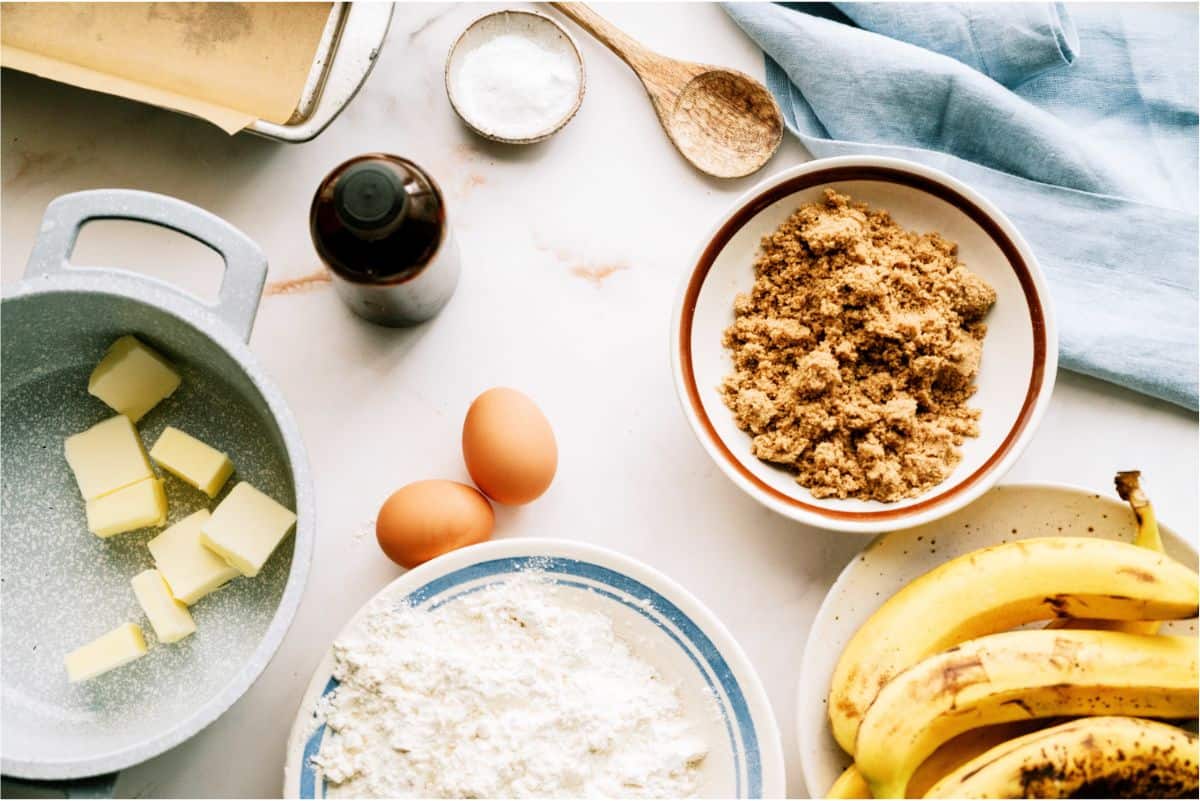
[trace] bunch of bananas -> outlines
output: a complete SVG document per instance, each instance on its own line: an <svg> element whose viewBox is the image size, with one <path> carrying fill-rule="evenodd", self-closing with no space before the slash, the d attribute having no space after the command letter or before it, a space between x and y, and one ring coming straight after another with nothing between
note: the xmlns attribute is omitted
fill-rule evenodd
<svg viewBox="0 0 1200 801"><path fill-rule="evenodd" d="M950 561L910 583L873 614L846 646L834 673L827 706L835 739L855 760L828 792L830 798L1054 798L1078 796L1196 797L1200 756L1195 733L1146 718L1194 719L1198 712L1197 638L1157 634L1161 621L1196 618L1200 601L1200 576L1164 554L1152 508L1133 471L1117 474L1117 491L1133 508L1139 529L1134 544L1072 536L1026 539L979 550ZM1014 629L1049 619L1046 627Z"/></svg>

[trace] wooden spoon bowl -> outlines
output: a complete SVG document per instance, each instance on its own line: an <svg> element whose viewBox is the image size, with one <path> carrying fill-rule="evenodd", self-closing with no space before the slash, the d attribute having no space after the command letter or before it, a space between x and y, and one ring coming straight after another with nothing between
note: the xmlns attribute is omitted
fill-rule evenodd
<svg viewBox="0 0 1200 801"><path fill-rule="evenodd" d="M641 80L653 104L663 129L681 154L699 170L718 178L744 177L760 169L775 153L782 139L783 126L782 115L773 97L761 83L740 71L666 58L647 49L581 3L550 3L555 8L574 21L628 64Z"/></svg>
<svg viewBox="0 0 1200 801"><path fill-rule="evenodd" d="M700 170L718 177L739 177L751 174L761 168L777 149L781 141L783 128L778 107L766 88L742 73L727 69L705 67L679 91L664 128L680 152Z"/></svg>

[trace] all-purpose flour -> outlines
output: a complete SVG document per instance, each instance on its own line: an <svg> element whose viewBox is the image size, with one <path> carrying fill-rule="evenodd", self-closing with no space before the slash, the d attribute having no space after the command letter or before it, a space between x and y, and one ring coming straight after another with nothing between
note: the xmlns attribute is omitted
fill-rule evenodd
<svg viewBox="0 0 1200 801"><path fill-rule="evenodd" d="M612 620L602 613L574 608L561 601L553 583L534 571L455 600L431 612L388 604L371 609L351 635L335 644L337 689L317 711L330 727L314 760L338 795L409 797L674 797L694 795L708 746L694 733L674 688L615 635Z"/></svg>

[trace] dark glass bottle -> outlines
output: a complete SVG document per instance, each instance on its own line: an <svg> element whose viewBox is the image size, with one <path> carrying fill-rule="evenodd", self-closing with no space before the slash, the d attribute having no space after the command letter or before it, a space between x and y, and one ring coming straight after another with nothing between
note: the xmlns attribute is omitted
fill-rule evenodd
<svg viewBox="0 0 1200 801"><path fill-rule="evenodd" d="M310 211L310 230L317 253L331 271L337 292L353 311L369 321L392 326L414 325L434 317L449 300L456 286L460 270L458 249L448 225L443 196L433 179L413 162L391 154L375 153L355 157L335 168L318 186Z"/></svg>

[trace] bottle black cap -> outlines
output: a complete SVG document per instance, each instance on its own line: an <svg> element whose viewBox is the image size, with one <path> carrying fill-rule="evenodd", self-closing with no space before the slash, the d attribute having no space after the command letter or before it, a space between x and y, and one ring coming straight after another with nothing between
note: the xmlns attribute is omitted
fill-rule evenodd
<svg viewBox="0 0 1200 801"><path fill-rule="evenodd" d="M368 162L352 166L338 179L334 189L334 207L337 214L347 226L365 230L380 228L392 222L402 213L407 197L399 176L386 167Z"/></svg>

